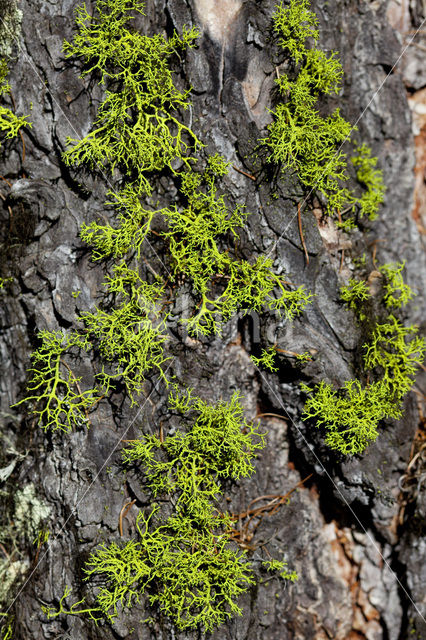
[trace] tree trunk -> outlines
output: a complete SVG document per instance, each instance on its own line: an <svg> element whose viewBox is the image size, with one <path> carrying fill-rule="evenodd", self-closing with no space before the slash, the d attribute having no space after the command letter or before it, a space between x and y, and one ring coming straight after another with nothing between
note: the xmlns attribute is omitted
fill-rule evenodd
<svg viewBox="0 0 426 640"><path fill-rule="evenodd" d="M290 323L268 312L230 319L220 336L195 340L172 327L169 352L176 381L212 403L241 391L247 419L259 419L267 437L253 476L227 488L226 508L241 514L256 497L291 493L278 510L250 523L245 540L250 554L260 554L265 543L272 558L284 558L300 577L294 584L259 573L257 582L238 601L243 611L213 632L212 637L236 640L393 639L426 638L424 587L426 491L422 485L421 422L418 406L422 381L406 397L403 419L383 422L378 439L360 456L345 458L324 446L324 432L301 420L305 398L299 384L329 381L339 387L353 376L364 339L353 313L339 302L339 288L353 274L353 260L365 253L371 272L383 263L405 261L406 280L419 295L406 309L406 323L420 323L424 317L426 268L419 229L423 223L417 206L417 225L411 214L415 181L412 121L404 80L412 93L425 88L423 49L411 45L394 69L407 41L395 29L406 32L420 25L421 4L413 2L404 16L396 2L349 0L313 4L319 23L321 49L338 51L345 72L343 92L324 108L339 107L345 118L358 126L357 138L372 147L388 190L377 220L347 234L315 215L311 206L302 214L303 231L309 257L307 265L297 222L297 203L304 197L301 187L289 182L276 189L254 149L269 125L278 61L271 24L275 0L147 0L146 17L134 24L145 34L182 32L183 26L197 25L201 33L197 47L186 54L176 75L183 90L191 87L192 108L182 114L211 154L220 153L232 166L222 186L231 204L243 204L250 213L238 250L244 258L268 254L294 285L302 285L316 295L302 316ZM24 129L25 159L20 138L3 143L1 276L14 278L1 294L2 424L1 555L3 635L11 623L14 640L58 638L83 640L199 638L202 632L178 632L166 617L158 617L150 625L140 621L148 616L144 601L121 614L115 623L96 624L85 615L48 618L40 606L57 606L66 586L71 587L67 608L87 594L82 567L98 543L128 540L134 534L136 514L144 500L136 475L122 473L120 440L136 438L141 429L157 433L165 408L166 386L153 375L146 384L145 396L136 407L117 392L90 414L91 427L78 426L70 433L42 431L22 406L9 406L23 398L30 358L40 330L69 331L81 326L76 317L100 304L105 273L78 236L81 224L112 215L106 205L108 185L101 173L67 167L62 159L67 136L80 139L90 131L104 90L89 76L80 80L81 62L63 59L62 42L73 38L75 2L21 0L22 28L9 76L17 113L28 114L33 127ZM282 349L278 373L258 369L248 356L274 344ZM73 373L86 383L100 367L88 354L72 362ZM162 267L149 246L142 256L154 269ZM293 354L309 351L312 358L301 364ZM42 529L51 532L47 543L37 536ZM171 184L165 176L163 200ZM122 507L135 501L124 517Z"/></svg>

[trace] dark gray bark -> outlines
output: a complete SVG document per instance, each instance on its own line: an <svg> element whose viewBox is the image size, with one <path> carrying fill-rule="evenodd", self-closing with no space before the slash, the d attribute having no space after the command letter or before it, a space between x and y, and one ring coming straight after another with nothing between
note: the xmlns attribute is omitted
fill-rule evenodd
<svg viewBox="0 0 426 640"><path fill-rule="evenodd" d="M424 590L426 489L415 488L421 460L407 472L419 420L415 394L408 395L403 420L384 424L379 438L362 457L345 461L325 448L321 433L301 422L303 403L298 382L327 380L340 385L350 377L362 339L353 315L338 302L338 288L350 271L350 256L370 251L376 241L379 263L405 259L408 283L420 294L406 312L409 323L423 321L426 266L418 232L412 217L414 151L410 112L399 66L387 77L403 46L386 19L387 1L335 0L313 6L321 21L321 48L339 51L345 72L344 92L336 101L349 121L359 121L359 138L369 144L378 158L388 190L378 221L347 238L328 227L320 227L311 211L304 214L304 232L311 260L306 267L295 218L297 197L271 198L270 185L232 170L224 183L232 201L244 204L251 213L241 247L244 257L266 253L280 239L272 254L276 269L285 269L294 284L303 284L317 296L302 318L290 324L265 314L256 322L235 319L228 323L221 338L198 341L183 339L172 344L173 370L181 383L194 387L204 399L229 398L235 388L244 393L247 416L254 419L257 411L282 415L261 419L268 432L267 445L257 463L257 475L229 490L229 508L237 513L258 495L286 493L312 472L313 476L277 513L261 522L252 541L256 546L265 541L274 557L284 556L299 575L298 583L286 585L275 579L255 587L240 600L244 613L216 631L212 637L234 640L346 639L391 640L426 637ZM18 113L27 113L32 100L32 129L25 132L26 158L23 164L19 140L3 145L2 173L13 185L3 185L1 276L13 275L12 291L2 293L0 346L3 447L1 468L15 461L14 470L1 488L6 569L17 576L11 612L15 615L15 639L197 638L198 634L179 634L162 618L151 628L140 624L144 608L134 608L112 626L96 626L84 617L60 617L48 622L39 605L57 603L66 585L72 587L71 603L84 596L81 566L100 541L119 541L118 516L127 499L141 498L137 478L120 474L120 439L135 437L140 427L152 429L164 409L164 389L160 383L140 412L118 396L115 405L103 403L93 417L91 430L78 429L70 434L44 434L9 404L21 398L37 330L74 327L78 313L94 308L104 276L78 238L79 224L109 214L104 205L106 186L101 177L66 169L61 159L66 136L81 137L89 131L101 95L99 87L78 78L78 67L63 60L62 41L73 36L75 0L22 0L22 35L10 77ZM203 34L198 48L188 54L180 79L183 86L193 86L192 126L212 154L217 151L247 174L257 170L251 151L268 122L275 68L269 30L274 0L253 1L147 0L147 16L140 26L148 34L198 24ZM266 336L282 348L297 352L315 349L316 357L301 368L285 357L278 374L259 374L249 358L250 351ZM52 536L38 553L30 546L43 515ZM94 363L76 360L73 370L85 380L93 374ZM26 527L18 529L17 504L23 501L27 490ZM125 521L125 536L134 532L136 506ZM347 254L344 269L339 273L342 246ZM399 482L402 476L409 491L401 494ZM10 591L1 611L5 611L13 599ZM413 21L418 19L420 8L413 5ZM77 300L70 292L82 290Z"/></svg>

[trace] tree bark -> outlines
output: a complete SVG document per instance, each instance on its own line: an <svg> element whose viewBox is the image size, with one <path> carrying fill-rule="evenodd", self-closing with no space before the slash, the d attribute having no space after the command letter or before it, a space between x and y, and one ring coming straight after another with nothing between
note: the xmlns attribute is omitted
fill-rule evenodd
<svg viewBox="0 0 426 640"><path fill-rule="evenodd" d="M197 48L188 52L177 75L183 88L192 87L192 108L183 115L212 154L218 152L233 165L223 184L230 202L244 204L251 213L239 247L244 258L271 253L276 271L284 270L294 285L304 284L316 296L302 317L290 323L267 313L232 319L219 337L194 341L175 331L172 370L181 384L192 387L205 400L229 399L235 389L242 391L247 418L259 415L268 442L256 463L256 475L229 488L227 507L237 514L258 496L292 493L287 504L261 521L249 545L258 548L267 542L272 557L284 557L300 578L293 584L261 578L239 602L244 612L214 632L211 637L235 640L405 639L426 637L424 586L426 496L421 466L418 400L423 381L407 396L403 419L382 424L379 437L362 456L346 459L331 452L323 443L323 433L301 421L304 400L299 384L325 379L338 385L353 377L356 358L363 343L354 315L339 302L339 287L351 273L352 257L373 253L378 264L405 259L407 281L419 295L407 309L407 323L421 323L424 318L426 267L420 234L412 215L415 159L411 117L404 82L411 46L394 69L404 45L397 31L396 5L385 1L337 0L312 5L320 21L321 49L338 51L345 71L343 92L328 107L339 106L345 118L358 125L358 137L377 154L388 192L377 221L346 236L331 223L322 224L309 209L303 215L303 231L310 259L307 266L297 226L297 203L303 195L299 186L281 184L279 199L271 198L271 186L263 177L253 151L270 120L276 64L271 26L275 0L147 0L147 16L136 24L145 34L181 32L184 25L198 25L201 35ZM61 44L73 36L75 3L64 0L21 0L22 32L9 77L18 113L29 113L33 127L24 131L25 159L19 138L2 146L3 196L0 277L13 276L13 284L1 294L2 438L1 468L14 467L1 488L2 561L13 583L1 606L13 616L14 639L162 639L202 637L199 632L178 633L165 618L149 626L140 622L145 616L143 603L120 616L116 623L97 626L85 616L60 616L48 621L40 605L57 605L66 585L73 589L68 605L81 599L86 592L82 568L90 552L101 542L120 541L119 520L124 504L136 500L124 520L124 540L134 532L136 513L143 499L136 476L123 476L120 464L121 439L137 437L140 428L156 432L165 404L165 386L153 380L145 388L148 398L136 408L120 396L99 405L89 429L79 428L70 433L43 433L21 409L8 407L22 398L37 331L76 328L78 315L99 303L104 271L91 262L88 249L79 238L80 224L110 215L105 206L107 186L100 175L67 168L61 158L67 136L79 139L90 130L103 90L88 78L81 80L79 62L65 62ZM281 354L279 373L258 372L249 356L259 345L274 344L289 352L311 351L312 360L299 366L290 352ZM74 361L72 370L85 381L93 375L95 364L88 358ZM413 4L407 27L419 26L420 5ZM46 544L31 544L43 525L51 534ZM156 266L156 257L146 249L144 259ZM418 91L424 87L413 69ZM27 517L19 519L19 504Z"/></svg>

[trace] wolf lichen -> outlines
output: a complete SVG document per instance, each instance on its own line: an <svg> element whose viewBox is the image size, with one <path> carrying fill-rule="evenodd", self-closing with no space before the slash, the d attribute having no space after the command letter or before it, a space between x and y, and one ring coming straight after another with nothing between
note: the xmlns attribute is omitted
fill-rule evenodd
<svg viewBox="0 0 426 640"><path fill-rule="evenodd" d="M350 455L363 452L369 443L377 439L379 422L386 418L400 418L402 414L402 405L404 397L412 387L417 367L422 363L426 350L426 340L416 335L419 329L415 326L405 326L391 313L383 322L376 322L370 332L369 340L363 346L364 352L362 358L364 370L373 374L375 381L363 385L360 380L348 380L340 390L323 381L313 389L305 385L301 386L309 395L304 409L303 418L315 418L317 426L324 425L327 430L325 441L331 448ZM403 306L414 294L404 282L401 274L404 264L389 263L379 269L387 278L382 291L382 303L386 308ZM356 312L361 322L368 320L364 307L365 303L372 298L366 282L352 278L349 285L341 288L342 299Z"/></svg>
<svg viewBox="0 0 426 640"><path fill-rule="evenodd" d="M136 403L135 394L140 394L147 371L155 369L167 383L163 368L168 359L164 354L164 344L167 340L165 318L160 316L160 310L157 304L163 293L163 286L157 282L150 284L141 279L136 271L128 268L124 262L113 267L113 276L107 276L108 291L118 304L111 312L97 307L94 312L83 312L79 318L85 325L85 331L66 334L59 331L41 331L38 336L42 343L31 355L33 366L29 370L33 375L27 386L25 398L11 406L16 407L24 403L31 406L31 413L36 416L38 425L45 430L71 431L75 425L90 425L88 412L119 380L124 384L132 403ZM90 351L95 343L101 354L111 365L107 371L103 365L101 373L96 374L97 387L82 390L80 386L81 378L76 377L65 358L68 351Z"/></svg>
<svg viewBox="0 0 426 640"><path fill-rule="evenodd" d="M348 190L341 187L338 181L347 179L346 166L346 156L339 146L350 136L353 128L341 115L338 108L329 116L323 118L316 106L321 95L330 95L339 93L343 71L334 51L328 57L320 49L308 49L306 39L311 38L315 43L320 36L316 26L318 21L314 13L308 9L309 4L307 0L291 0L287 7L282 3L276 6L273 18L274 29L279 37L279 44L299 68L292 73L293 79L287 76L280 76L276 82L281 100L272 113L274 120L268 127L268 136L262 140L271 152L266 161L281 164L284 170L290 170L297 174L300 181L307 187L314 188L325 196L328 201L327 208L328 212L343 208L347 202Z"/></svg>
<svg viewBox="0 0 426 640"><path fill-rule="evenodd" d="M298 576L297 572L287 570L287 561L281 561L273 559L271 560L263 561L262 566L268 571L273 573L278 572L279 577L294 582L298 580Z"/></svg>
<svg viewBox="0 0 426 640"><path fill-rule="evenodd" d="M81 239L92 247L92 259L96 261L111 257L123 258L130 251L134 252L135 258L140 259L142 244L150 233L152 221L156 215L162 214L163 209L154 210L146 207L141 201L140 193L131 182L117 192L111 191L108 195L112 198L105 204L113 205L118 212L117 219L118 225L113 227L110 223L100 224L94 221L89 224L83 223L80 230Z"/></svg>
<svg viewBox="0 0 426 640"><path fill-rule="evenodd" d="M156 607L173 621L177 628L184 630L199 626L210 632L232 615L243 613L235 601L254 581L250 569L244 561L245 552L238 553L230 547L222 528L229 524L225 517L217 516L210 523L210 529L196 527L191 519L182 517L169 519L165 524L149 529L150 521L159 508L154 503L150 514L139 513L137 520L138 538L121 545L114 543L101 545L90 557L84 569L87 579L93 576L102 578L104 586L100 587L97 598L97 606L78 609L83 600L66 609L63 601L70 592L65 592L59 609L42 607L49 618L62 614L75 615L87 614L97 622L102 616L113 622L123 609L130 608L140 603L145 594L151 607Z"/></svg>
<svg viewBox="0 0 426 640"><path fill-rule="evenodd" d="M401 263L388 263L378 267L378 272L376 275L382 277L382 285L381 289L382 301L387 309L400 309L415 297L415 293L408 284L405 283L402 274L405 265L405 261ZM361 320L366 318L364 310L365 304L367 300L371 299L371 294L367 282L361 279L350 278L348 285L342 286L340 290L341 298L351 309L355 311Z"/></svg>
<svg viewBox="0 0 426 640"><path fill-rule="evenodd" d="M177 116L178 109L188 109L188 91L180 91L175 87L169 60L187 48L192 48L198 36L197 30L184 28L181 35L175 34L169 39L162 35L146 36L131 28L129 23L134 19L133 13L144 15L145 2L141 0L97 0L95 15L90 15L85 5L79 6L76 11L76 20L78 31L72 42L64 42L65 57L78 56L87 64L81 76L96 72L100 73L100 83L107 85L106 97L100 106L91 132L81 140L68 138L69 149L64 155L64 161L70 165L88 164L91 168L106 167L112 174L116 166L136 182L140 191L150 193L152 186L148 177L151 172L160 172L167 166L173 173L176 157L189 166L192 160L187 151L195 150L203 146L195 135Z"/></svg>
<svg viewBox="0 0 426 640"><path fill-rule="evenodd" d="M104 371L97 376L103 387L108 390L113 385L115 380L120 379L124 383L132 403L136 403L135 394L140 394L147 371L154 368L166 382L167 381L163 368L168 359L164 354L164 344L167 339L165 324L157 304L163 294L163 286L158 283L150 284L140 278L139 274L123 262L113 268L113 276L107 276L106 284L109 292L113 295L117 304L111 311L98 308L93 312L84 312L81 317L92 340L97 342L101 355L115 368L112 373Z"/></svg>
<svg viewBox="0 0 426 640"><path fill-rule="evenodd" d="M276 6L273 17L274 29L279 37L279 43L281 47L286 49L298 64L302 59L307 50L306 46L306 42L309 37L316 41L319 37L318 24L318 19L314 13L310 10L309 0L300 0L297 2L291 2L285 7L283 3Z"/></svg>
<svg viewBox="0 0 426 640"><path fill-rule="evenodd" d="M256 366L262 366L269 370L269 371L274 372L278 371L278 367L275 366L276 351L274 348L268 349L263 348L260 357L256 357L252 355L250 357Z"/></svg>
<svg viewBox="0 0 426 640"><path fill-rule="evenodd" d="M13 631L14 617L4 613L0 613L0 616L5 616L5 620L4 620L0 629L1 636L1 640L13 640Z"/></svg>
<svg viewBox="0 0 426 640"><path fill-rule="evenodd" d="M315 418L317 427L323 425L327 431L325 442L331 449L337 450L346 455L351 455L362 453L368 445L378 437L378 427L379 421L387 417L399 418L401 414L400 410L390 399L385 385L381 382L374 383L363 387L359 380L349 380L344 383L343 388L336 390L333 386L322 381L313 390L304 384L302 388L310 395L304 407L303 419Z"/></svg>
<svg viewBox="0 0 426 640"><path fill-rule="evenodd" d="M264 437L259 434L258 429L245 420L240 402L241 397L236 391L228 402L221 401L214 405L208 404L188 390L179 394L176 389L170 393L169 405L171 409L191 419L190 428L187 433L183 429L161 442L155 436L145 435L123 452L124 460L128 463L141 459L148 470L148 486L155 496L164 489L163 484L172 472L176 476L172 488L180 493L180 499L187 503L187 508L192 509L190 497L202 486L201 495L206 492L211 499L220 491L215 479L232 478L237 479L252 475L254 468L251 461L257 450L264 447ZM152 457L153 448L160 449L169 458L168 462L160 462ZM183 419L182 427L186 426Z"/></svg>
<svg viewBox="0 0 426 640"><path fill-rule="evenodd" d="M325 441L328 446L345 454L352 455L363 452L368 445L378 437L378 426L380 421L386 418L400 418L402 414L402 402L406 394L412 387L417 367L423 360L426 350L426 341L419 337L408 338L417 332L417 326L404 327L395 317L390 316L386 323L376 325L369 343L364 344L365 351L363 359L366 370L373 370L378 377L377 381L363 386L359 380L347 380L342 388L337 390L323 381L313 389L303 384L303 389L308 392L309 397L305 405L303 415L304 419L315 418L317 426L324 425L327 430Z"/></svg>
<svg viewBox="0 0 426 640"><path fill-rule="evenodd" d="M198 527L191 517L170 517L167 522L149 531L150 518L156 511L155 505L149 517L140 512L137 522L139 537L136 541L130 541L122 548L114 544L102 547L89 558L86 570L88 577L94 574L103 578L108 585L100 589L98 600L102 612L113 618L118 615L118 607L129 607L139 602L145 591L149 592L150 606L156 606L175 623L176 627L183 630L200 626L209 632L235 614L243 614L235 600L254 582L248 563L243 562L246 552L238 552L230 547L225 534L229 522L226 517L218 515L210 517L209 527Z"/></svg>
<svg viewBox="0 0 426 640"><path fill-rule="evenodd" d="M100 394L96 387L81 392L79 386L80 378L76 377L64 359L65 353L73 348L86 350L90 347L87 338L75 332L67 335L59 331L50 331L44 330L39 333L41 344L31 355L33 367L29 369L33 376L28 384L25 398L11 406L16 407L24 403L32 405L31 413L36 417L38 425L45 430L52 430L71 431L75 424L89 424L88 417L88 412L97 401Z"/></svg>
<svg viewBox="0 0 426 640"><path fill-rule="evenodd" d="M2 278L0 276L0 290L4 289L6 284L13 282L13 278L12 277Z"/></svg>
<svg viewBox="0 0 426 640"><path fill-rule="evenodd" d="M176 627L183 630L199 627L210 632L232 615L242 613L236 599L254 583L253 569L244 551L238 551L229 540L232 527L231 515L221 511L218 505L225 481L251 476L254 471L253 458L264 445L264 435L244 419L239 396L236 392L228 402L221 401L214 405L208 404L188 390L181 392L175 387L170 394L171 413L180 415L180 422L165 438L144 434L123 450L123 460L128 465L137 465L143 473L143 486L152 497L150 510L139 512L136 524L138 536L124 544L102 544L89 558L84 567L87 579L102 580L93 608L84 606L82 600L66 610L63 600L70 594L67 588L58 609L43 608L50 618L65 613L76 615L86 613L96 621L102 616L112 621L123 611L140 603L144 595L152 608L157 608L172 620ZM271 564L270 570L279 570L283 578L294 580L295 574L286 570L284 563ZM172 499L174 511L166 515L161 506L166 498Z"/></svg>
<svg viewBox="0 0 426 640"><path fill-rule="evenodd" d="M371 149L364 143L356 148L356 154L350 159L356 169L356 173L358 181L365 186L366 190L356 201L359 206L359 213L360 217L367 216L369 220L374 220L377 216L377 211L384 200L385 186L383 182L383 172L376 168L377 162L377 158L371 156Z"/></svg>
<svg viewBox="0 0 426 640"><path fill-rule="evenodd" d="M387 308L400 308L408 303L409 300L413 299L414 293L410 287L403 281L402 272L405 265L405 261L401 263L388 263L381 266L379 270L383 275L384 279L384 302Z"/></svg>
<svg viewBox="0 0 426 640"><path fill-rule="evenodd" d="M354 226L354 214L357 210L360 217L367 216L370 220L374 219L378 208L383 201L384 188L381 171L375 169L378 159L371 156L371 151L365 144L358 146L352 162L357 170L357 178L367 189L360 197L342 184L348 179L346 154L342 149L343 143L350 139L351 134L356 128L343 118L338 107L329 116L323 116L318 109L320 97L339 94L341 88L343 69L335 51L327 55L315 47L319 38L318 19L310 9L308 0L290 0L289 5L277 4L273 16L273 26L280 46L288 56L287 75L280 75L276 80L280 100L272 111L273 121L268 127L268 136L260 140L270 152L266 162L281 165L283 172L292 171L304 186L321 194L326 200L325 210L329 214L338 213L340 227L349 228ZM345 219L342 214L351 212Z"/></svg>
<svg viewBox="0 0 426 640"><path fill-rule="evenodd" d="M345 285L340 288L340 297L348 306L351 309L356 313L361 321L366 319L366 315L364 311L364 304L371 296L367 283L361 280L358 280L354 278L350 278L348 285Z"/></svg>
<svg viewBox="0 0 426 640"><path fill-rule="evenodd" d="M0 130L6 139L9 139L17 136L22 127L31 127L32 125L28 120L28 116L17 116L8 108L0 104ZM3 58L0 62L0 97L9 92L10 92L10 86L6 78L8 71L7 61Z"/></svg>
<svg viewBox="0 0 426 640"><path fill-rule="evenodd" d="M180 394L172 392L170 396L170 408L184 416L190 416L192 421L188 430L189 419L182 419L181 429L161 442L156 436L143 435L128 448L123 451L123 459L127 464L139 461L144 466L146 477L145 483L155 499L164 494L175 494L174 502L176 514L192 518L200 525L208 527L212 524L212 505L221 493L220 482L227 478L235 480L252 475L254 471L252 460L256 451L264 446L264 436L244 419L239 394L235 392L229 402L220 402L213 406L192 395L191 389Z"/></svg>
<svg viewBox="0 0 426 640"><path fill-rule="evenodd" d="M381 383L384 387L390 399L400 404L402 399L411 388L414 382L413 378L417 369L417 365L422 363L426 350L426 342L424 338L415 335L418 331L418 327L414 326L406 327L391 314L384 323L380 323L375 326L370 341L365 344L364 363L367 370L377 370L381 376Z"/></svg>

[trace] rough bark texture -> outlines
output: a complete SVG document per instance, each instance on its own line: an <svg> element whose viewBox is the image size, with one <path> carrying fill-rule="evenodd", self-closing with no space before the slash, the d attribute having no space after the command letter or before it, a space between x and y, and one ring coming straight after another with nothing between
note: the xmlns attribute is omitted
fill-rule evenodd
<svg viewBox="0 0 426 640"><path fill-rule="evenodd" d="M420 294L425 291L426 267L418 230L412 217L415 157L411 118L403 79L418 91L426 83L422 49L386 77L403 48L402 39L388 23L399 29L397 7L384 1L334 0L312 6L320 19L322 49L339 51L345 72L344 93L336 100L348 120L358 123L360 139L371 146L383 171L388 194L378 220L366 231L353 232L349 240L330 224L321 226L312 212L305 213L303 225L311 262L306 268L295 217L298 194L271 200L270 185L232 170L225 181L230 198L252 211L241 246L244 256L272 251L276 269L286 270L295 284L304 284L317 295L302 318L290 324L266 314L257 322L236 319L228 323L221 338L198 341L177 337L171 348L174 374L206 399L229 398L235 388L244 393L247 416L254 419L256 412L280 414L261 419L269 434L254 477L229 490L229 508L237 513L258 495L286 493L312 472L311 479L291 495L290 503L259 524L251 545L267 542L273 556L284 556L300 576L297 583L285 586L275 579L257 585L241 601L244 613L216 631L212 637L236 640L387 639L426 638L425 567L426 489L416 482L421 476L421 455L408 470L419 422L415 393L407 398L404 419L384 424L379 438L362 457L346 460L333 454L324 446L321 433L300 421L303 404L298 382L327 380L340 385L352 376L357 350L363 341L353 315L338 302L338 286L349 273L351 256L376 248L379 262L405 259L408 283ZM12 292L2 294L0 342L3 440L2 467L14 462L14 469L2 489L2 527L14 530L19 492L30 485L26 534L15 531L18 546L1 549L11 556L8 570L16 572L15 639L151 639L196 638L198 634L178 634L165 619L150 627L139 623L145 611L134 608L112 626L96 627L82 616L47 620L39 605L57 603L66 584L72 587L74 601L85 595L81 567L89 552L102 540L119 540L118 516L128 498L139 500L125 519L125 536L133 532L137 506L143 502L137 479L120 473L120 439L135 437L140 427L155 430L164 407L164 388L146 387L151 399L140 412L117 397L115 406L104 403L94 415L91 429L47 436L8 406L21 397L37 330L75 326L77 313L94 308L104 275L77 238L81 222L112 214L104 206L106 186L102 177L66 169L61 160L66 136L80 137L89 131L101 95L98 87L79 79L76 65L63 61L62 40L72 38L74 0L22 0L21 47L11 68L10 80L18 113L27 113L32 100L32 129L25 132L26 156L24 164L19 139L3 146L2 174L13 186L3 185L1 274L14 276ZM247 174L257 170L251 153L269 119L275 64L269 30L274 1L147 0L147 16L139 26L147 33L180 31L183 25L198 24L202 33L198 48L189 53L181 69L181 86L193 86L192 126L211 152L217 151ZM258 374L248 355L265 336L285 350L316 353L312 361L298 368L291 357L282 360L278 374ZM41 511L51 533L49 545L30 548ZM406 313L410 322L422 322L426 301L419 295ZM413 2L404 29L419 25L421 6ZM92 361L75 361L75 372L85 378L94 373ZM342 247L347 255L339 274ZM155 265L155 255L144 256Z"/></svg>

